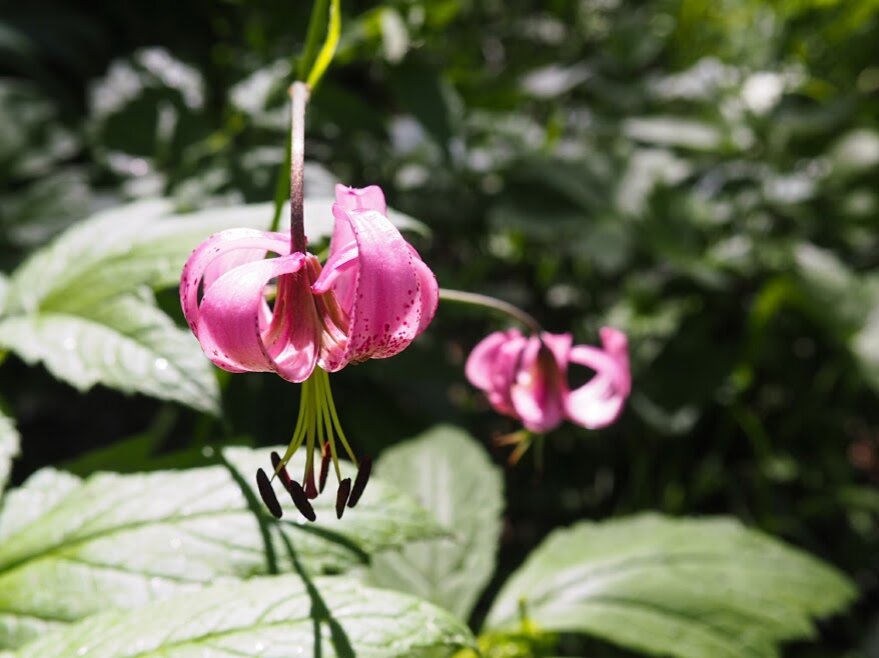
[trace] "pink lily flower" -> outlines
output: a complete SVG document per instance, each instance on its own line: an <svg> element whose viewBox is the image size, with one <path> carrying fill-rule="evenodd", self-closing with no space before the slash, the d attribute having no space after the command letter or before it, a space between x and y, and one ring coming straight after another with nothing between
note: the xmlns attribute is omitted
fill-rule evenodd
<svg viewBox="0 0 879 658"><path fill-rule="evenodd" d="M291 252L289 235L249 229L230 229L211 236L195 249L183 269L180 294L184 315L207 357L216 365L231 372L270 371L292 382L305 382L318 366L329 373L371 358L387 358L404 350L431 323L439 300L435 276L388 219L384 195L378 186L356 189L338 185L333 212L336 222L325 266L311 253ZM273 307L266 299L266 288L275 279L278 285ZM278 257L265 258L268 252Z"/></svg>
<svg viewBox="0 0 879 658"><path fill-rule="evenodd" d="M572 335L544 333L527 337L516 329L490 334L473 349L466 364L466 376L473 385L485 392L492 407L498 412L519 420L529 432L546 433L567 420L589 429L605 427L617 419L630 392L631 386L627 340L624 334L612 328L602 328L600 334L603 348L584 345L573 346ZM568 383L568 364L584 365L595 371L594 376L582 386L572 391Z"/></svg>
<svg viewBox="0 0 879 658"><path fill-rule="evenodd" d="M331 462L339 482L336 504L337 516L357 503L370 472L370 460L362 459L354 485L349 478L342 478L336 445L337 440L353 462L359 464L341 427L327 376L351 363L391 357L405 349L432 322L438 303L438 285L432 272L389 220L383 192L376 186L358 189L338 185L332 212L336 220L326 263L322 266L314 254L293 250L290 235L242 228L226 230L209 237L192 252L183 269L179 293L185 318L208 358L219 367L232 372L274 372L286 380L303 383L298 421L284 456L272 454L273 479L278 476L301 513L311 521L316 517L310 501L323 491ZM271 513L280 518L281 509L267 475L260 469L257 474L258 489ZM284 467L301 445L306 445L307 457L302 484L291 478ZM321 456L320 473L316 479L315 452ZM275 296L272 304L266 296L274 283Z"/></svg>

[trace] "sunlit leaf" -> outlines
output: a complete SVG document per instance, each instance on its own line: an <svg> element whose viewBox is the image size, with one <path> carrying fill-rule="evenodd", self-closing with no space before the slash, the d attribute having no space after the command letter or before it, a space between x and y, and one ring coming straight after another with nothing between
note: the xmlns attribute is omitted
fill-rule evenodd
<svg viewBox="0 0 879 658"><path fill-rule="evenodd" d="M86 390L99 383L126 392L136 392L177 401L207 412L218 412L218 392L212 371L188 331L176 327L170 318L152 304L131 296L112 298L98 305L67 311L63 310L17 315L0 320L0 347L13 351L28 363L43 363L52 374L81 390Z"/></svg>
<svg viewBox="0 0 879 658"><path fill-rule="evenodd" d="M491 463L484 449L469 435L453 427L439 427L413 440L394 447L383 454L376 466L376 473L411 495L436 516L437 520L452 533L451 537L409 544L399 551L373 557L372 583L410 593L446 608L462 618L467 618L494 570L503 506L503 480L499 469Z"/></svg>
<svg viewBox="0 0 879 658"><path fill-rule="evenodd" d="M130 658L150 656L169 658L228 658L232 656L259 656L266 658L297 656L384 658L419 656L442 649L447 653L460 646L473 644L472 636L464 624L447 613L424 602L396 593L370 589L344 578L319 578L304 581L292 575L257 579L244 583L225 583L129 611L115 611L93 617L60 632L44 637L13 654L18 658L44 658L50 656L78 656L86 658Z"/></svg>
<svg viewBox="0 0 879 658"><path fill-rule="evenodd" d="M275 487L287 513L279 523L265 511L252 482L257 466L267 467L269 451L239 448L225 450L218 465L182 471L162 471L132 475L99 473L83 480L55 470L38 471L22 488L11 491L5 498L0 521L0 648L16 647L56 627L110 608L135 606L213 582L224 577L248 577L302 568L312 573L334 573L362 566L372 553L443 533L429 514L405 496L379 480L371 481L357 507L346 511L343 520L335 518L333 489L316 500L317 523L309 524L301 518L277 482ZM294 472L303 469L305 459L292 462Z"/></svg>
<svg viewBox="0 0 879 658"><path fill-rule="evenodd" d="M855 597L852 584L836 570L807 555L732 520L677 520L650 515L599 523L583 523L552 533L503 587L487 617L488 628L512 628L519 624L521 608L532 622L548 630L587 633L645 653L690 658L777 657L776 642L813 636L812 618L840 611Z"/></svg>

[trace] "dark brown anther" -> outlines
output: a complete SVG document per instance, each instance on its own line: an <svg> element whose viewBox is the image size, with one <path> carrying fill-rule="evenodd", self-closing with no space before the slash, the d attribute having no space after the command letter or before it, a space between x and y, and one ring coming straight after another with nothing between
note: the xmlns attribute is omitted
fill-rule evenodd
<svg viewBox="0 0 879 658"><path fill-rule="evenodd" d="M341 519L351 491L351 478L345 478L340 482L338 492L337 491L336 508L337 518Z"/></svg>
<svg viewBox="0 0 879 658"><path fill-rule="evenodd" d="M281 466L282 462L281 458L277 452L273 451L271 454L271 458L273 469L277 474L285 488L289 489L289 483L291 482L291 478L285 467Z"/></svg>
<svg viewBox="0 0 879 658"><path fill-rule="evenodd" d="M329 442L325 442L322 448L322 459L319 480L319 492L322 493L325 488L329 471L329 467L331 462L331 454L329 444Z"/></svg>
<svg viewBox="0 0 879 658"><path fill-rule="evenodd" d="M347 505L351 508L355 507L363 493L370 476L372 465L372 461L369 456L365 456L360 459L360 464L351 492Z"/></svg>
<svg viewBox="0 0 879 658"><path fill-rule="evenodd" d="M312 522L316 521L316 515L314 509L300 484L292 479L288 490L295 505L302 515L308 520Z"/></svg>
<svg viewBox="0 0 879 658"><path fill-rule="evenodd" d="M274 517L280 519L282 516L282 508L273 489L270 480L262 468L257 470L256 479L260 495L264 503Z"/></svg>
<svg viewBox="0 0 879 658"><path fill-rule="evenodd" d="M316 487L314 472L313 468L308 468L305 474L304 483L304 489L306 496L310 499L315 499L318 494L317 485Z"/></svg>

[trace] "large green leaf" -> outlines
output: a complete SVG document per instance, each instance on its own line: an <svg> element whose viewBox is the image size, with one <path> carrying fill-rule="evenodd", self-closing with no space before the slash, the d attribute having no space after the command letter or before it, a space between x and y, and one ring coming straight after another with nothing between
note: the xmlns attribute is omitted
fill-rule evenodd
<svg viewBox="0 0 879 658"><path fill-rule="evenodd" d="M12 462L18 454L20 449L20 438L12 418L0 411L0 496L1 496L10 475Z"/></svg>
<svg viewBox="0 0 879 658"><path fill-rule="evenodd" d="M854 597L853 587L842 574L805 554L731 520L674 520L652 514L602 523L583 523L551 534L504 586L487 617L488 628L512 628L519 622L521 602L529 618L544 629L588 633L643 652L687 658L757 658L777 656L776 642L810 636L813 632L811 618L839 611Z"/></svg>
<svg viewBox="0 0 879 658"><path fill-rule="evenodd" d="M503 505L503 479L500 470L492 464L485 451L471 436L453 427L438 427L415 439L397 446L384 453L376 465L376 473L413 496L450 531L452 536L406 545L399 551L374 556L371 576L374 584L414 594L444 607L462 618L468 617L478 597L494 571Z"/></svg>
<svg viewBox="0 0 879 658"><path fill-rule="evenodd" d="M13 351L29 363L42 362L53 375L84 391L99 383L129 392L138 392L162 398L175 400L204 411L216 411L218 398L215 380L208 363L188 331L180 329L148 299L123 296L112 298L98 305L83 308L78 311L47 311L12 316L0 321L0 347Z"/></svg>
<svg viewBox="0 0 879 658"><path fill-rule="evenodd" d="M443 533L429 514L404 495L377 480L370 483L357 507L347 511L342 521L335 519L333 490L315 500L318 519L313 525L303 520L276 482L279 499L286 500L284 521L276 522L264 509L251 483L257 466L267 467L269 450L226 449L217 465L182 471L162 471L132 475L98 473L84 480L53 470L40 471L20 489L8 493L0 518L0 648L16 647L54 627L109 608L134 606L226 577L246 577L301 568L313 573L338 572L364 565L371 553ZM300 470L305 462L295 458L292 469Z"/></svg>
<svg viewBox="0 0 879 658"><path fill-rule="evenodd" d="M370 589L345 578L320 578L304 581L292 575L217 585L129 611L117 611L99 615L27 645L14 655L18 658L40 658L76 656L86 658L229 658L235 656L259 656L263 658L287 658L294 656L385 658L418 656L445 649L446 655L459 646L473 644L472 636L464 623L431 605L397 593Z"/></svg>

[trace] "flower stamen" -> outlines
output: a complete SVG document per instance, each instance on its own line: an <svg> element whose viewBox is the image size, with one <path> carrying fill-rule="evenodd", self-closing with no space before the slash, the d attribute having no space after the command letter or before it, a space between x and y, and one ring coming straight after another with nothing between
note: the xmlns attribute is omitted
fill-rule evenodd
<svg viewBox="0 0 879 658"><path fill-rule="evenodd" d="M298 510L310 521L315 521L316 515L310 500L315 498L324 491L332 462L339 485L336 500L336 513L340 519L346 507L354 507L359 500L367 483L371 469L371 461L367 458L359 463L342 429L331 391L327 372L317 367L311 376L302 383L298 417L290 444L282 457L275 452L271 454L274 477L278 477L289 493ZM302 484L291 478L286 469L287 464L293 456L304 444L306 455ZM271 490L270 481L260 468L257 478L262 497L270 511L280 519L280 506L268 495ZM359 469L353 487L351 478L343 478L336 441L340 442L346 454ZM320 450L320 464L318 473L315 453Z"/></svg>

